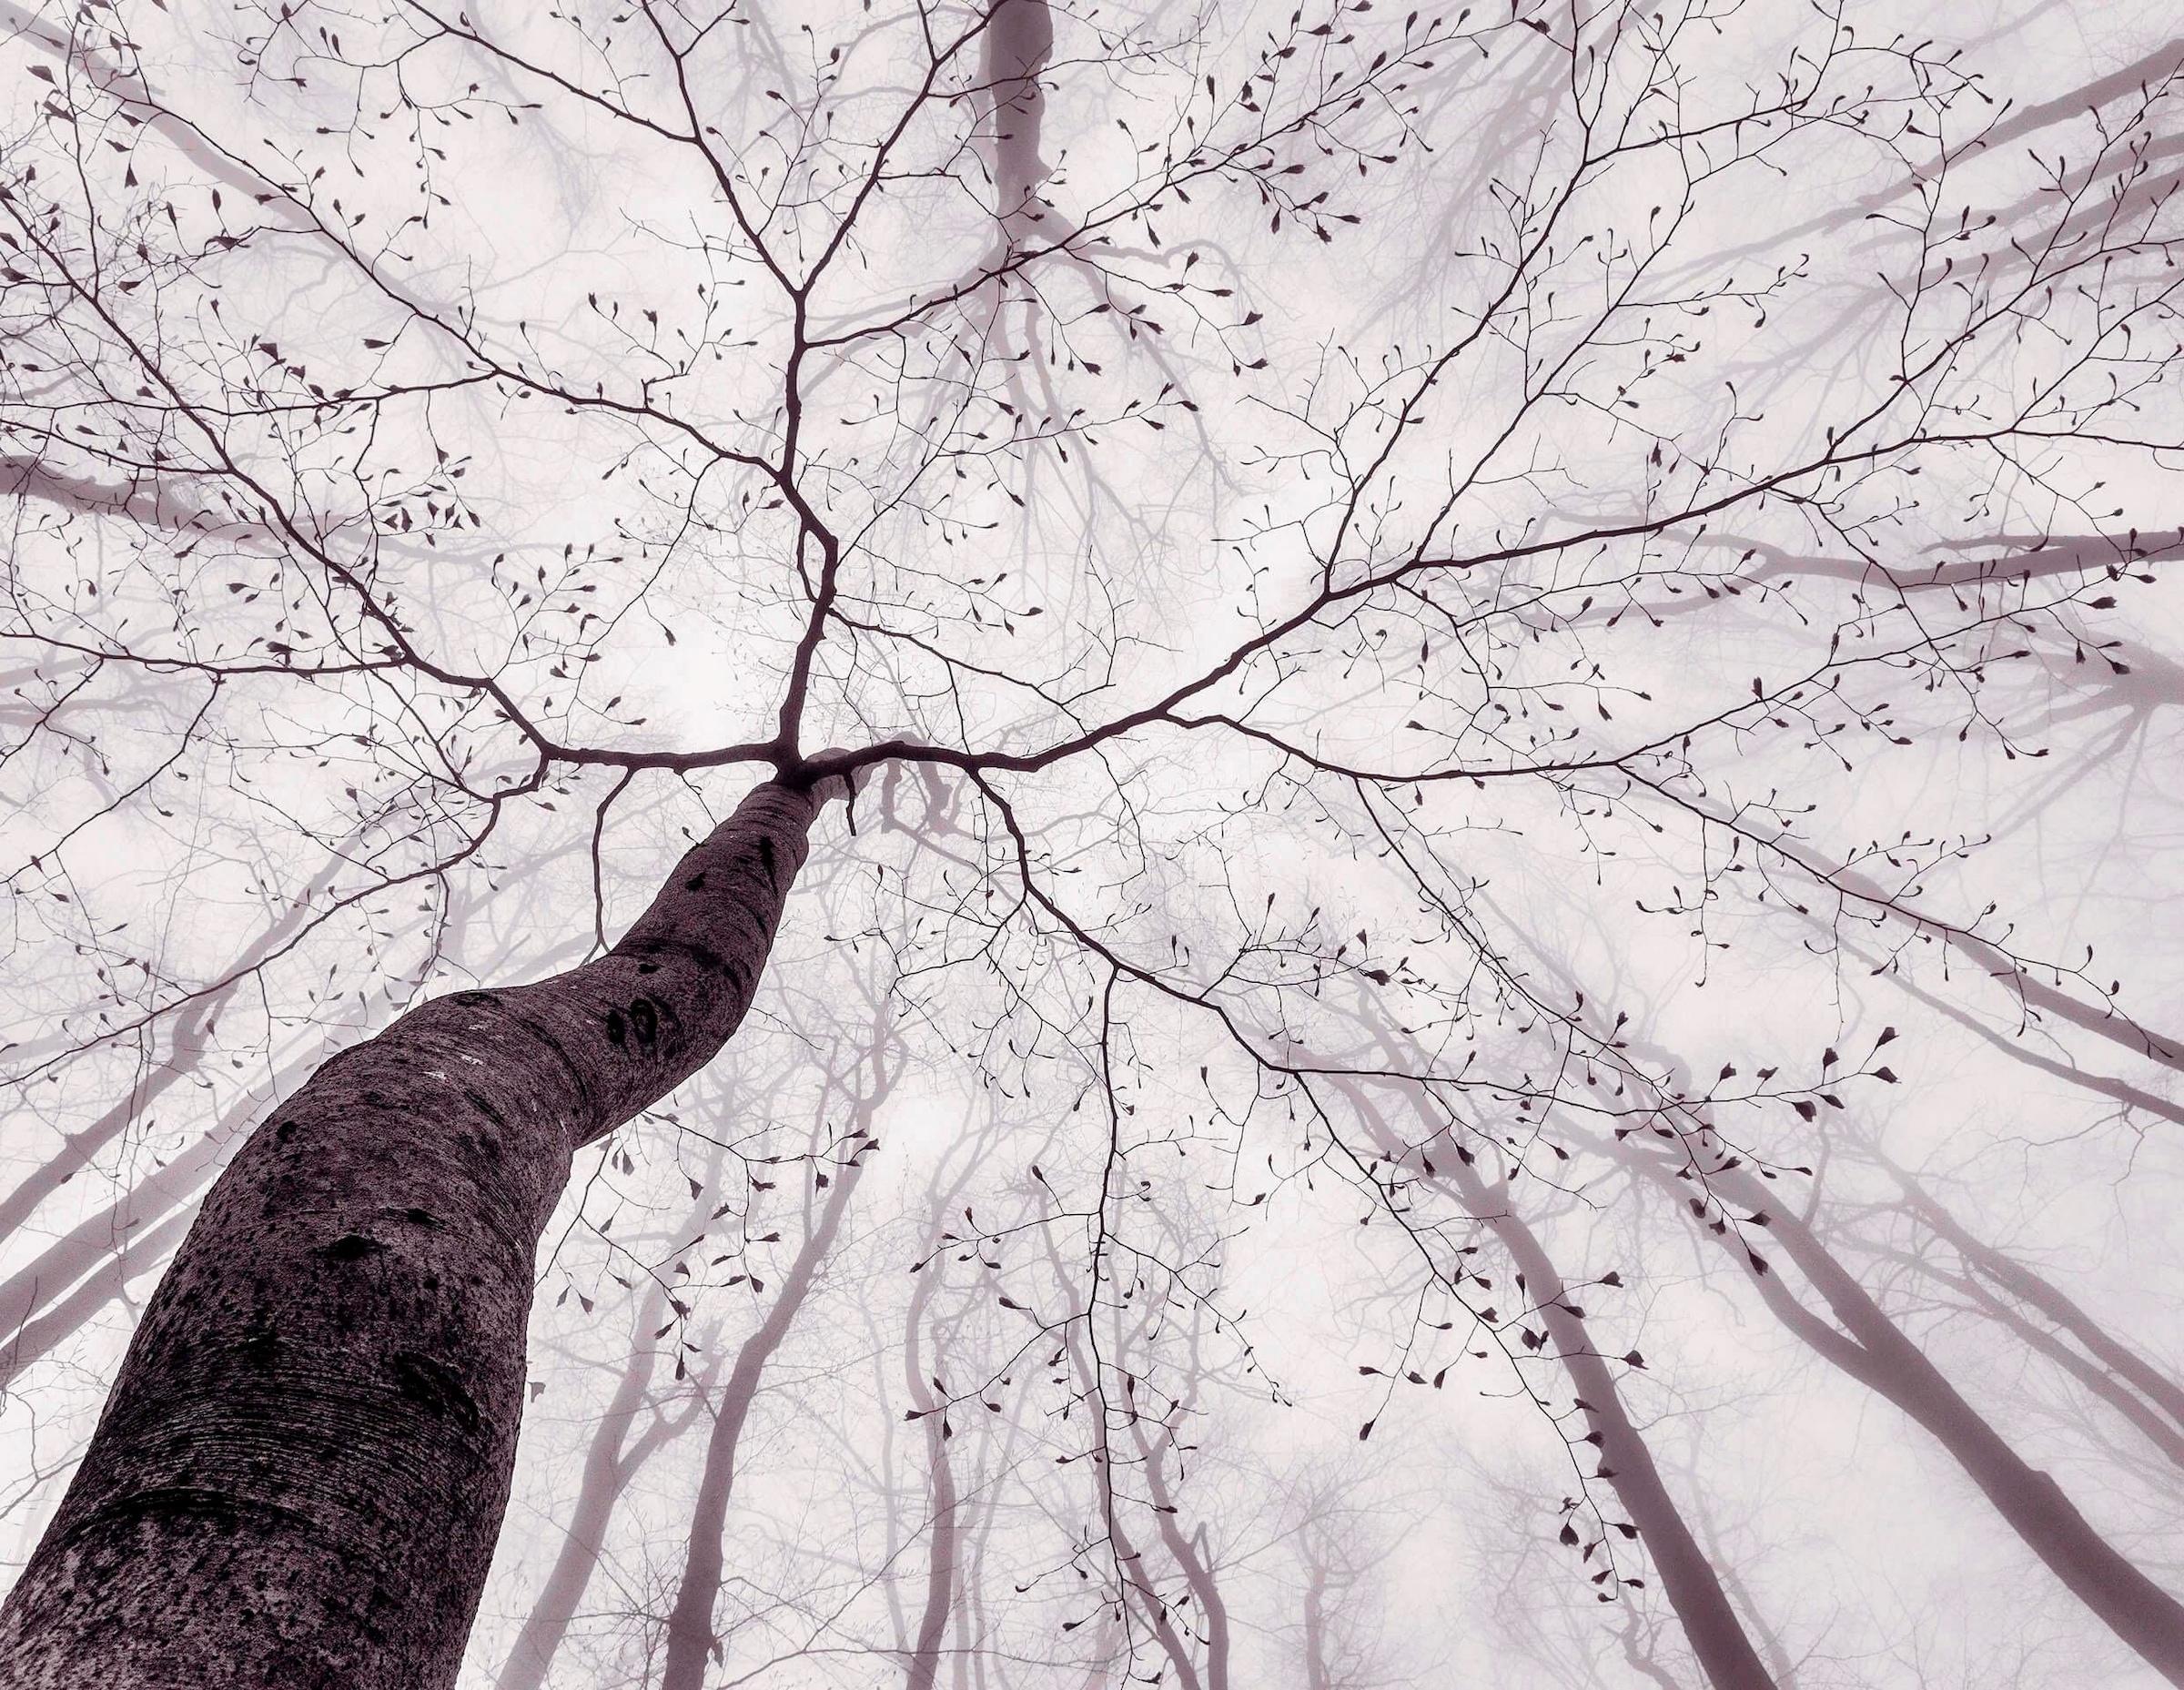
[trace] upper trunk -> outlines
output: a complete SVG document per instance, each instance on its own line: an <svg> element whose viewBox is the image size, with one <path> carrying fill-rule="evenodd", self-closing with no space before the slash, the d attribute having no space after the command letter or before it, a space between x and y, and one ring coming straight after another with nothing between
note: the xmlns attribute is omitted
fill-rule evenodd
<svg viewBox="0 0 2184 1690"><path fill-rule="evenodd" d="M424 1005L328 1064L256 1132L217 1182L138 1328L89 1450L0 1618L0 1682L14 1690L266 1685L435 1690L453 1683L507 1501L521 1409L535 1247L580 1146L601 1138L704 1066L732 1034L746 1010L819 804L811 793L768 782L690 854L620 945L592 963L528 987L460 992Z"/></svg>

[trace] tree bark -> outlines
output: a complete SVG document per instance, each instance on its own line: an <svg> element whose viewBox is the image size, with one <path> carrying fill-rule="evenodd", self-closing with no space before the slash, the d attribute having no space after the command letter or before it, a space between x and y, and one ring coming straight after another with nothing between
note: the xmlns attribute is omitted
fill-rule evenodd
<svg viewBox="0 0 2184 1690"><path fill-rule="evenodd" d="M455 1679L508 1497L522 1399L534 1251L580 1147L602 1138L701 1068L731 1036L747 1009L823 795L768 781L683 860L630 933L602 957L536 984L437 998L328 1063L255 1133L219 1179L138 1327L88 1452L0 1617L0 1683L14 1690L163 1690L250 1685L356 1690L442 1690Z"/></svg>

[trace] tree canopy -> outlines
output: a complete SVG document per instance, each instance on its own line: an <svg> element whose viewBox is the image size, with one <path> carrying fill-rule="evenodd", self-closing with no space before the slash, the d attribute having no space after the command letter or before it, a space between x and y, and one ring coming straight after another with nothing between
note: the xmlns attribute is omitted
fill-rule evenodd
<svg viewBox="0 0 2184 1690"><path fill-rule="evenodd" d="M612 956L682 860L762 782L829 794L742 1027L713 1063L584 1149L540 1247L514 1496L464 1665L465 1685L2049 1685L2184 1682L2176 1189L2184 987L2175 965L2180 404L2179 44L2156 7L1806 4L828 4L0 3L0 664L7 909L0 1397L11 1570L54 1516L147 1293L236 1147L317 1068L422 1006ZM603 1025L651 1047L649 997Z"/></svg>

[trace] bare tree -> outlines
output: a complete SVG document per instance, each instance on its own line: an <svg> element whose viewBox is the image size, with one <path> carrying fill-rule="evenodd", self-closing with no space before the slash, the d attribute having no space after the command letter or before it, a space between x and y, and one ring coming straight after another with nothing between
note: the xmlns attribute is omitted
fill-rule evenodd
<svg viewBox="0 0 2184 1690"><path fill-rule="evenodd" d="M1845 1091L1900 1082L1803 1034L1859 956L1997 1042L2094 1040L2119 1068L2079 1104L2173 1121L2179 1053L2162 947L2046 897L2019 814L2058 829L2167 728L2180 405L2179 54L2161 17L2128 17L2098 63L2037 0L1976 20L1923 4L1376 9L1363 1L1065 9L1046 0L556 7L44 0L0 7L0 489L11 526L0 571L10 1097L56 1136L0 1199L26 1357L162 1256L210 1156L107 1204L63 1190L76 1172L119 1173L151 1100L202 1078L207 1124L239 1108L235 1063L304 1066L217 1175L133 1334L66 1490L33 1475L44 1530L0 1612L0 1683L452 1685L473 1638L516 1469L538 1287L594 1217L578 1159L677 1211L682 1145L765 1139L781 1097L864 1059L917 1110L999 1124L938 1235L960 1275L906 1286L871 1328L905 1334L932 1519L871 1553L847 1421L827 1432L839 1542L824 1579L775 1543L772 1655L730 1669L728 1509L752 1489L744 1427L866 1172L855 1149L805 1188L804 1246L725 1373L664 1627L666 1682L900 1664L912 1682L1239 1682L1266 1582L1232 1546L1187 1428L1228 1399L1372 1392L1359 1442L1477 1358L1565 1451L1601 1441L1553 1522L1581 1601L1625 1619L1620 1523L1641 1531L1701 1668L1720 1685L1776 1683L1622 1401L1642 1366L1573 1311L1525 1194L1608 1165L1678 1199L1790 1327L1931 1432L2088 1611L2169 1681L2184 1684L2184 1609L2020 1453L1798 1214L1758 1206ZM1610 1019L1634 976L1745 994L1718 1081L1673 1081L1687 1006ZM1244 1298L1289 1227L1355 1308L1270 1362L1280 1298ZM650 1375L632 1364L593 1432L583 1494L613 1519ZM2060 1293L1965 1260L2164 1414ZM541 1601L518 1673L543 1673L591 1570L581 1550ZM1659 1683L1676 1645L1649 1617L1599 1633L1603 1656ZM1484 1226L1534 1293L1504 1317L1469 1257ZM884 956L889 1034L844 1032ZM76 1250L136 1216L151 1230L111 1267ZM1760 1266L1758 1228L1833 1319ZM722 1061L764 1081L695 1109ZM1339 1671L1323 1611L1308 1670ZM1778 970L1809 1007L1763 1004Z"/></svg>

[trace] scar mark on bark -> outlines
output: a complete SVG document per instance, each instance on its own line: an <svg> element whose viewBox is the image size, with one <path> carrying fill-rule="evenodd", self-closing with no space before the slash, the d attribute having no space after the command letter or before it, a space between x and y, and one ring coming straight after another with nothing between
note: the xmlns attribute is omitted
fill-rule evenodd
<svg viewBox="0 0 2184 1690"><path fill-rule="evenodd" d="M705 872L700 872L685 883L685 889L691 891L698 891L703 889L706 883L706 875Z"/></svg>
<svg viewBox="0 0 2184 1690"><path fill-rule="evenodd" d="M658 1017L652 1001L649 997L640 997L630 1006L630 1019L639 1044L649 1047L656 1041L658 1030Z"/></svg>
<svg viewBox="0 0 2184 1690"><path fill-rule="evenodd" d="M481 1418L476 1404L452 1369L433 1358L415 1352L401 1351L391 1358L396 1382L402 1395L442 1418L454 1418L468 1430L477 1430Z"/></svg>
<svg viewBox="0 0 2184 1690"><path fill-rule="evenodd" d="M471 1088L465 1088L463 1093L465 1100L497 1125L505 1128L508 1123L504 1114L490 1098Z"/></svg>
<svg viewBox="0 0 2184 1690"><path fill-rule="evenodd" d="M623 1016L619 1009L610 1009L607 1014L606 1024L607 1036L612 1043L618 1047L622 1046L626 1042L627 1031Z"/></svg>
<svg viewBox="0 0 2184 1690"><path fill-rule="evenodd" d="M723 966L723 958L720 953L700 941L665 936L654 936L642 941L642 946L626 954L642 954L649 957L672 953L680 954L702 968L716 969ZM640 973L657 972L662 964L649 960L639 964Z"/></svg>
<svg viewBox="0 0 2184 1690"><path fill-rule="evenodd" d="M320 1248L318 1252L331 1261L341 1263L352 1262L383 1252L387 1247L381 1242L363 1235L352 1233L346 1235Z"/></svg>
<svg viewBox="0 0 2184 1690"><path fill-rule="evenodd" d="M774 847L772 838L762 836L759 841L760 854L770 888L778 890L778 882Z"/></svg>

